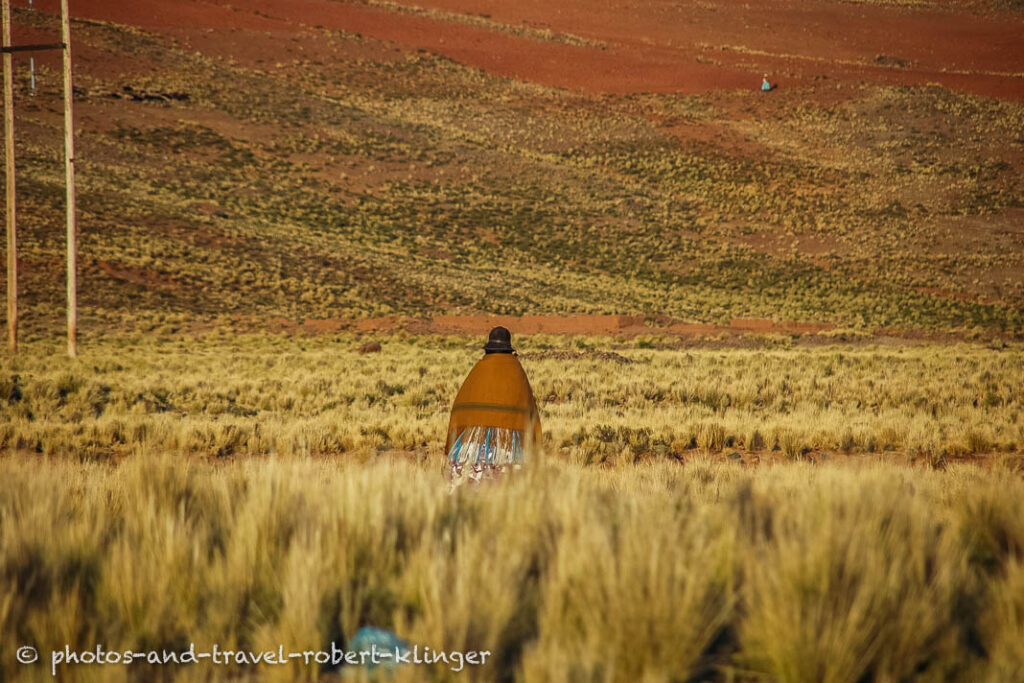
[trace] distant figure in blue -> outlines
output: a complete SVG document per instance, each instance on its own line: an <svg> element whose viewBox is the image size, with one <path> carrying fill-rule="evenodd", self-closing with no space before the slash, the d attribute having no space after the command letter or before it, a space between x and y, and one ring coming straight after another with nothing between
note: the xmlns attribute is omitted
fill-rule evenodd
<svg viewBox="0 0 1024 683"><path fill-rule="evenodd" d="M774 87L769 80L767 74L764 74L763 79L761 86L761 92L768 92L774 89Z"/></svg>

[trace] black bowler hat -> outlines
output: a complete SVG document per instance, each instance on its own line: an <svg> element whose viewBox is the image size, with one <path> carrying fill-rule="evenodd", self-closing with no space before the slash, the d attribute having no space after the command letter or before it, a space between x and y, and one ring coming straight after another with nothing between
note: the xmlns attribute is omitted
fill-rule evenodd
<svg viewBox="0 0 1024 683"><path fill-rule="evenodd" d="M511 334L507 328L499 326L494 328L490 331L488 341L484 348L486 354L495 353L513 353L513 348L511 344Z"/></svg>

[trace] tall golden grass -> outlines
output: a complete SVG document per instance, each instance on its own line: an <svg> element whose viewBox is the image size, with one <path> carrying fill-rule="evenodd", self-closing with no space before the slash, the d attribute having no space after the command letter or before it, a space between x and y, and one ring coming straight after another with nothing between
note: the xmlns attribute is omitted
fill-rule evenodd
<svg viewBox="0 0 1024 683"><path fill-rule="evenodd" d="M699 452L771 454L796 459L808 454L860 453L903 454L936 461L955 456L1024 451L1024 356L1019 346L995 349L978 345L801 347L770 339L748 349L660 349L658 340L570 339L537 335L516 339L541 408L548 450L579 463L611 463L649 458L682 458ZM152 450L205 455L370 455L390 449L417 453L421 458L439 458L451 402L467 371L481 355L479 339L404 336L383 337L382 353L359 355L360 340L350 335L301 338L260 335L237 337L168 337L156 340L106 339L88 343L77 361L69 361L50 343L28 344L24 356L0 358L0 449L96 459Z"/></svg>
<svg viewBox="0 0 1024 683"><path fill-rule="evenodd" d="M697 459L684 465L662 462L619 468L586 468L550 461L493 484L448 494L440 469L385 458L364 466L308 457L242 459L220 464L147 452L117 465L6 455L0 463L0 680L49 679L49 649L132 649L200 647L318 649L347 642L362 624L389 628L424 648L492 651L488 664L455 674L444 666L404 668L395 680L663 681L692 679L805 681L916 680L1021 681L1024 668L1024 481L1008 469L955 466L944 472L883 464L859 468L798 463L749 469ZM309 665L215 668L209 665L153 667L64 666L61 680L222 679L228 675L312 680L329 674ZM22 644L39 648L43 662L21 666L13 656Z"/></svg>

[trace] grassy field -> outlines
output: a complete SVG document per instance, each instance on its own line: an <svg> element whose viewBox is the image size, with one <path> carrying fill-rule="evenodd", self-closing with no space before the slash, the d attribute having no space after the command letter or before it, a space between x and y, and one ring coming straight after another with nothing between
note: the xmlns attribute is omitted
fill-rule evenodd
<svg viewBox="0 0 1024 683"><path fill-rule="evenodd" d="M547 437L528 468L491 485L447 491L441 446L450 403L467 369L481 355L479 338L383 335L381 352L359 353L368 337L180 333L173 325L158 332L111 336L69 361L57 342L33 342L0 366L0 651L0 679L49 680L51 651L188 650L301 651L345 647L360 626L379 625L436 652L489 651L490 663L453 672L454 663L404 667L393 680L569 681L776 680L1013 680L1024 674L1024 501L1020 346L842 343L823 347L792 336L709 340L689 349L677 339L525 336L516 341L538 398ZM339 674L316 665L146 665L57 665L60 680L334 679ZM15 647L37 647L41 663L19 664Z"/></svg>
<svg viewBox="0 0 1024 683"><path fill-rule="evenodd" d="M980 345L808 346L789 337L740 339L751 348L679 348L677 339L533 336L516 339L541 409L547 450L561 459L582 464L622 464L648 459L684 460L696 453L735 454L754 459L876 454L900 461L919 457L935 465L954 457L1024 453L1024 350L1015 345L993 348ZM39 342L21 356L0 360L0 449L97 460L153 450L204 456L294 455L371 457L383 451L406 451L422 461L439 462L451 402L468 369L481 355L479 338L400 335L384 337L381 353L359 354L365 340L352 335L303 336L210 334L203 336L171 333L119 337L88 345L78 360L65 359L58 344Z"/></svg>
<svg viewBox="0 0 1024 683"><path fill-rule="evenodd" d="M1024 483L1006 470L956 466L944 473L882 464L857 469L796 464L750 470L698 459L684 467L662 462L621 469L580 468L561 464L537 465L494 485L447 494L441 472L387 459L365 466L304 458L242 459L218 465L145 453L117 467L62 459L5 457L0 489L0 678L50 681L48 650L181 648L318 650L347 640L364 623L393 628L414 643L443 651L491 651L490 663L454 674L445 664L402 668L394 680L652 681L697 680L853 681L868 680L1019 680L1024 672ZM262 680L334 678L315 666L215 667L211 665L150 666L60 666L60 680L215 680L258 673ZM38 647L44 661L33 666L15 663L14 645Z"/></svg>

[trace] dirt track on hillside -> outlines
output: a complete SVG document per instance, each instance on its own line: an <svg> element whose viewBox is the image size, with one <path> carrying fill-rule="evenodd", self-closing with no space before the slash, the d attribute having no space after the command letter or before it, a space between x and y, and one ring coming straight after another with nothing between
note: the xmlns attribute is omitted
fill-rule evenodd
<svg viewBox="0 0 1024 683"><path fill-rule="evenodd" d="M444 315L427 318L394 315L374 318L350 319L341 318L296 320L280 317L267 319L238 315L233 321L242 328L292 334L316 335L349 332L371 336L399 333L434 335L460 335L484 337L491 328L499 325L507 327L514 335L545 334L575 336L615 336L634 337L642 335L703 341L718 339L742 342L744 338L779 336L798 337L813 344L849 341L869 341L873 343L903 343L921 341L955 341L956 335L890 328L879 329L869 332L854 332L839 330L832 324L794 321L774 321L763 319L734 319L728 324L709 324L686 322L663 316L646 316L592 314L588 315Z"/></svg>
<svg viewBox="0 0 1024 683"><path fill-rule="evenodd" d="M499 75L547 85L600 93L666 92L695 93L719 89L756 88L764 71L784 88L824 78L839 83L938 84L948 88L1004 98L1024 99L1024 14L974 11L947 7L908 7L802 0L769 0L759 3L696 2L687 4L664 1L639 4L616 0L596 5L580 0L501 2L494 0L450 0L343 2L328 0L76 0L72 10L75 17L116 22L164 33L212 56L247 59L262 53L260 45L279 47L282 39L331 28L376 38L405 51L426 50ZM40 0L35 6L44 11L56 11L57 0ZM301 43L290 47L297 53L303 50Z"/></svg>
<svg viewBox="0 0 1024 683"><path fill-rule="evenodd" d="M308 320L299 322L283 318L274 318L269 321L270 328L276 331L314 333L353 331L363 333L388 333L404 331L416 334L449 334L484 335L495 326L505 326L516 334L599 335L623 335L632 336L644 334L690 336L758 334L817 334L834 329L833 325L820 323L778 322L760 319L735 319L727 325L720 325L682 322L667 318L647 318L643 316L591 314L562 316L556 315L443 315L430 318L418 318L403 316L390 316L373 318Z"/></svg>

